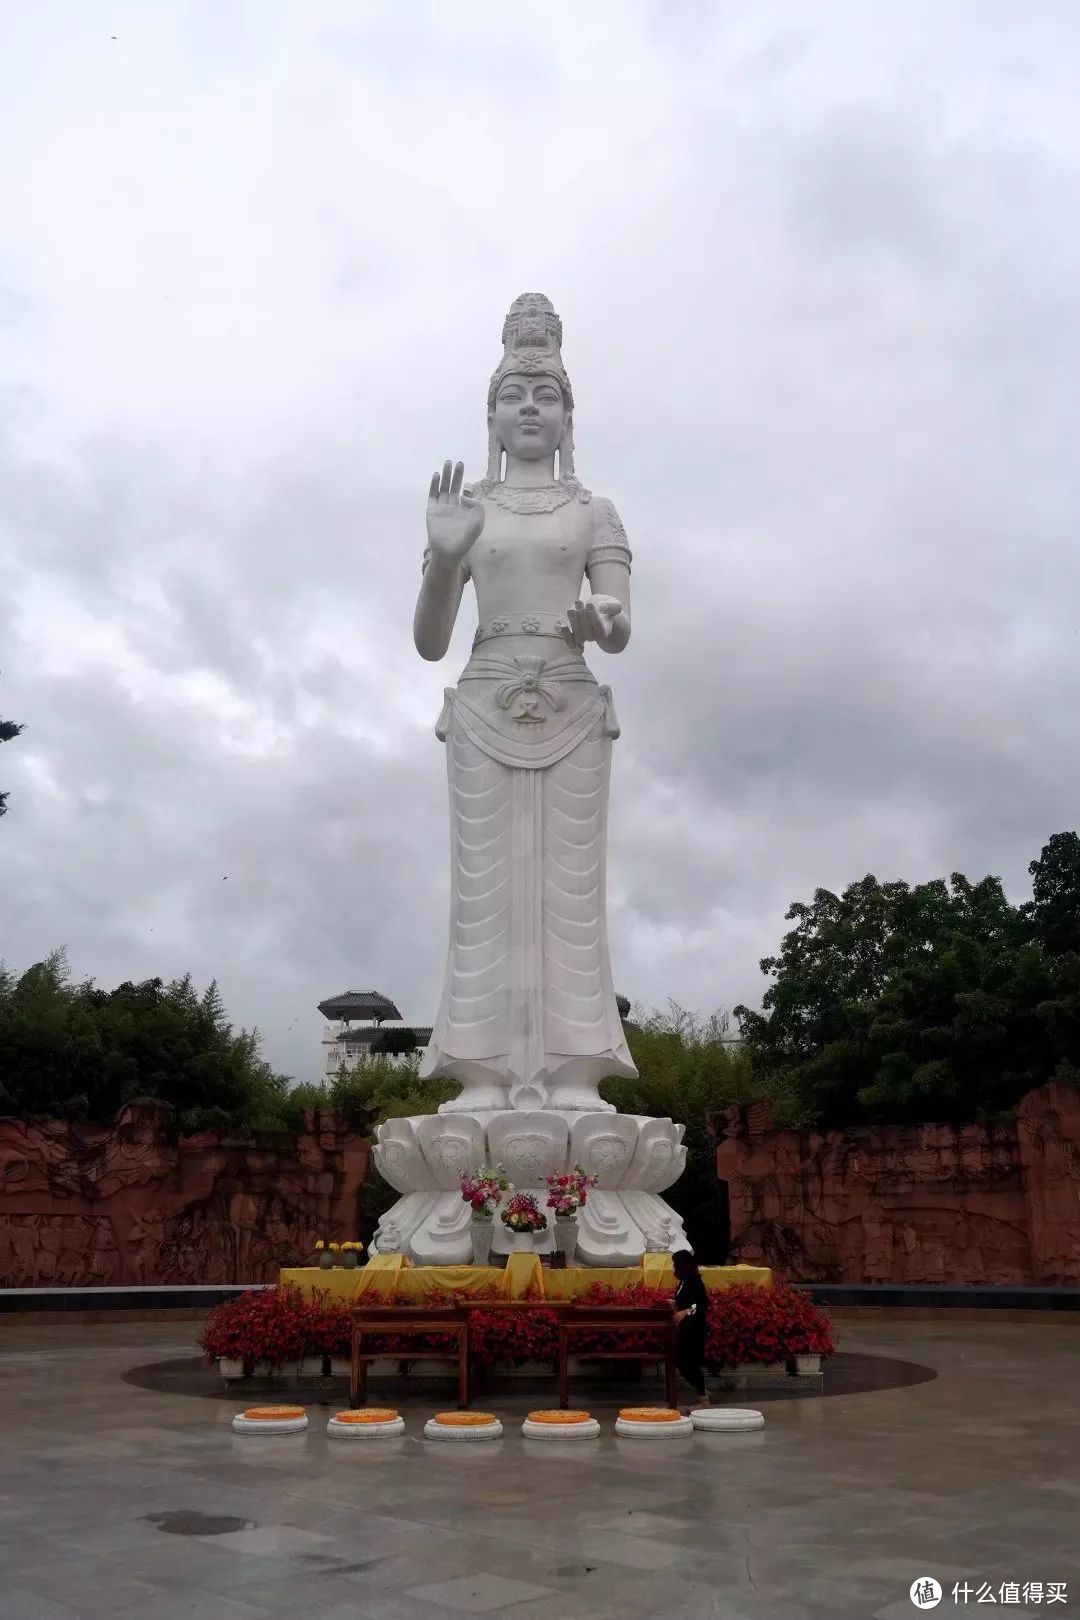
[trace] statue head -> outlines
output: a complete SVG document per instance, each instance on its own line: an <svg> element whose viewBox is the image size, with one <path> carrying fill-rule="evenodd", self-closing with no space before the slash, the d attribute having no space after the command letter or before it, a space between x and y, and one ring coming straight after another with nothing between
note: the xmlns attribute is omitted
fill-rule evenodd
<svg viewBox="0 0 1080 1620"><path fill-rule="evenodd" d="M562 324L546 296L526 293L515 300L506 316L502 336L504 355L490 382L488 397L488 434L489 448L487 478L498 480L501 476L501 457L504 450L522 459L537 460L559 453L559 478L574 474L572 415L573 409L572 389L561 356Z"/></svg>

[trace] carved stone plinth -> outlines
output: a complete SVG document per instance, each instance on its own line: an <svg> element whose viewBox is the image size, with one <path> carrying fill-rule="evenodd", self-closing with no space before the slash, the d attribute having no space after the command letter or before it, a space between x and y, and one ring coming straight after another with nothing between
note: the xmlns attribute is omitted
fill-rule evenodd
<svg viewBox="0 0 1080 1620"><path fill-rule="evenodd" d="M379 1171L402 1196L382 1220L371 1249L379 1253L382 1228L394 1227L397 1241L417 1264L462 1264L473 1260L469 1206L460 1198L459 1175L465 1170L498 1163L518 1190L533 1192L543 1208L547 1194L545 1178L578 1165L598 1182L578 1216L577 1262L591 1267L636 1264L658 1233L665 1234L668 1251L687 1246L682 1221L658 1194L676 1181L685 1166L684 1127L669 1120L602 1112L564 1113L549 1110L458 1113L388 1120L379 1129L373 1155ZM510 1251L511 1235L497 1218L493 1226L492 1254L503 1255ZM555 1250L553 1224L535 1240L538 1253Z"/></svg>

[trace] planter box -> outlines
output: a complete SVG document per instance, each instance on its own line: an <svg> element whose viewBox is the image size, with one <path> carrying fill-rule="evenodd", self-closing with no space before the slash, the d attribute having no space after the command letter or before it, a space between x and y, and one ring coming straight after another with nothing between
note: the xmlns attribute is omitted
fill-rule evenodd
<svg viewBox="0 0 1080 1620"><path fill-rule="evenodd" d="M541 1378L550 1380L554 1375L553 1363L545 1361L531 1360L518 1365L496 1363L489 1373L496 1378Z"/></svg>
<svg viewBox="0 0 1080 1620"><path fill-rule="evenodd" d="M797 1376L820 1375L822 1370L820 1354L799 1354L794 1357L794 1372Z"/></svg>
<svg viewBox="0 0 1080 1620"><path fill-rule="evenodd" d="M716 1375L716 1382L722 1389L737 1390L749 1390L771 1388L803 1388L820 1390L823 1382L819 1357L794 1357L791 1363L757 1364L745 1364L721 1369ZM803 1361L817 1362L817 1370L802 1370L798 1364Z"/></svg>
<svg viewBox="0 0 1080 1620"><path fill-rule="evenodd" d="M790 1375L784 1363L762 1364L751 1363L722 1369L717 1375L717 1383L723 1389L758 1389L774 1387L790 1387Z"/></svg>
<svg viewBox="0 0 1080 1620"><path fill-rule="evenodd" d="M322 1357L307 1357L298 1362L290 1362L272 1368L263 1363L256 1363L250 1375L245 1375L242 1360L232 1358L219 1358L217 1364L220 1372L227 1383L243 1379L248 1386L264 1388L277 1385L303 1383L319 1379L322 1375Z"/></svg>
<svg viewBox="0 0 1080 1620"><path fill-rule="evenodd" d="M456 1357L443 1359L432 1357L413 1362L408 1367L407 1376L411 1379L456 1379L458 1375L458 1362ZM400 1377L400 1369L403 1362L409 1363L408 1356L381 1357L367 1364L369 1379L396 1379Z"/></svg>

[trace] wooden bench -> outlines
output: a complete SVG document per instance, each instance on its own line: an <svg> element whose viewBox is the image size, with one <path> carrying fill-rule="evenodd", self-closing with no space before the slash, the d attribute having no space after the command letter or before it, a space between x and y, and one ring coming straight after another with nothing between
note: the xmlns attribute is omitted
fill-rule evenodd
<svg viewBox="0 0 1080 1620"><path fill-rule="evenodd" d="M359 1309L354 1317L351 1342L350 1407L367 1404L368 1364L388 1356L385 1350L364 1352L362 1342L365 1335L382 1334L408 1338L435 1333L456 1338L458 1367L458 1406L465 1409L469 1404L468 1306L430 1308L375 1305ZM394 1353L394 1358L406 1361L422 1359L447 1359L448 1349L417 1348L404 1354Z"/></svg>
<svg viewBox="0 0 1080 1620"><path fill-rule="evenodd" d="M667 1399L670 1406L676 1406L678 1391L677 1355L677 1327L673 1310L667 1306L572 1306L559 1312L558 1337L558 1388L560 1409L568 1407L568 1359L573 1338L596 1330L630 1329L655 1332L663 1344L659 1352L643 1352L640 1348L606 1349L598 1355L605 1360L623 1359L640 1361L661 1360L665 1363Z"/></svg>

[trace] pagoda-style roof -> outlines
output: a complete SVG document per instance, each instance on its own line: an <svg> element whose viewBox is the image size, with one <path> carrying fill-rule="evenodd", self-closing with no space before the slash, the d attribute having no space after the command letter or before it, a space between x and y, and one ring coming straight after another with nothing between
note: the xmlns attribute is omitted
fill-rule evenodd
<svg viewBox="0 0 1080 1620"><path fill-rule="evenodd" d="M373 1041L382 1031L372 1028L366 1029L361 1028L346 1030L336 1037L338 1043L348 1043L355 1044L369 1038ZM423 1046L429 1043L433 1033L433 1027L402 1023L398 1028L411 1031L416 1037L418 1045Z"/></svg>
<svg viewBox="0 0 1080 1620"><path fill-rule="evenodd" d="M346 992L319 1003L317 1008L328 1020L366 1020L378 1022L387 1019L401 1020L401 1015L395 1004L379 992Z"/></svg>

